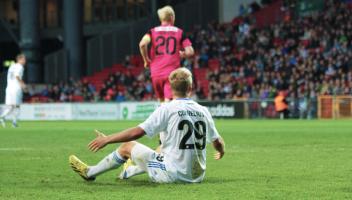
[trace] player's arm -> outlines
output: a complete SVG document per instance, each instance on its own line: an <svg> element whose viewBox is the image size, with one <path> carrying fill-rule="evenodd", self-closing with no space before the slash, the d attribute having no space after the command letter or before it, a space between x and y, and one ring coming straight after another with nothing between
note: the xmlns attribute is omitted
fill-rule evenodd
<svg viewBox="0 0 352 200"><path fill-rule="evenodd" d="M165 110L161 105L142 123L138 126L133 128L127 129L121 132L117 133L107 136L100 132L96 130L95 132L98 137L88 144L88 146L91 151L95 152L104 147L108 144L115 143L132 141L137 139L145 135L152 137L157 133L161 132L161 131L165 130L166 125Z"/></svg>
<svg viewBox="0 0 352 200"><path fill-rule="evenodd" d="M26 89L26 85L22 79L18 76L16 76L16 80L20 83L21 88L24 90Z"/></svg>
<svg viewBox="0 0 352 200"><path fill-rule="evenodd" d="M139 49L144 62L144 66L145 68L148 67L149 63L150 63L150 59L148 55L148 45L151 41L151 38L149 34L145 34L141 40L139 44Z"/></svg>
<svg viewBox="0 0 352 200"><path fill-rule="evenodd" d="M182 34L181 43L183 50L179 52L181 58L189 58L193 56L194 54L194 49L193 49L191 41L188 39L184 31Z"/></svg>
<svg viewBox="0 0 352 200"><path fill-rule="evenodd" d="M125 142L136 140L140 138L145 135L145 131L141 128L137 126L137 127L132 128L124 130L124 131L113 134L107 136L100 132L96 130L95 131L97 137L92 141L88 144L88 147L91 151L96 152L101 149L105 147L108 144L116 143Z"/></svg>
<svg viewBox="0 0 352 200"><path fill-rule="evenodd" d="M207 142L212 143L213 146L216 151L215 155L214 153L214 158L217 160L221 159L224 156L225 152L225 145L224 141L220 135L219 134L216 128L215 123L209 111L205 108L205 112L207 117L209 120L209 127L207 133Z"/></svg>
<svg viewBox="0 0 352 200"><path fill-rule="evenodd" d="M215 153L214 158L217 160L221 159L224 155L225 151L225 147L224 149L225 145L223 140L221 137L216 139L212 142L214 148L217 152Z"/></svg>
<svg viewBox="0 0 352 200"><path fill-rule="evenodd" d="M180 57L183 58L189 58L193 56L194 54L194 50L192 46L188 46L183 49L185 50L178 52L180 53Z"/></svg>

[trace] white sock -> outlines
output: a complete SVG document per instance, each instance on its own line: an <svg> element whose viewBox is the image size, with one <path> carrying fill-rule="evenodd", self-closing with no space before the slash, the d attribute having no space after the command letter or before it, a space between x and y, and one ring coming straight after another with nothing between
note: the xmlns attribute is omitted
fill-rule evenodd
<svg viewBox="0 0 352 200"><path fill-rule="evenodd" d="M21 108L17 107L13 109L13 123L17 123L17 120L20 113L20 109Z"/></svg>
<svg viewBox="0 0 352 200"><path fill-rule="evenodd" d="M6 107L0 117L1 118L3 118L8 115L12 112L14 107L10 106L6 106Z"/></svg>
<svg viewBox="0 0 352 200"><path fill-rule="evenodd" d="M97 165L94 166L90 166L88 171L87 174L88 177L96 177L96 176L112 169L115 169L124 164L126 160L117 152L117 150L113 152L100 161Z"/></svg>

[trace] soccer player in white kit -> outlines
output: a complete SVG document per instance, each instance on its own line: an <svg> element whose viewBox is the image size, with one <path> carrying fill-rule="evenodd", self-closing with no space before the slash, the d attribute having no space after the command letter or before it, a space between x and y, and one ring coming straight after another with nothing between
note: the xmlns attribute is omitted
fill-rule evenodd
<svg viewBox="0 0 352 200"><path fill-rule="evenodd" d="M24 54L19 54L16 58L16 63L12 64L9 69L7 75L7 81L6 94L5 103L6 105L4 111L1 113L0 118L0 122L3 127L5 127L6 126L5 121L5 117L12 114L13 115L13 119L12 123L13 127L17 127L17 119L19 115L20 109L20 105L22 102L22 98L23 94L22 89L23 91L26 87L26 86L22 78L23 77L24 67L25 63L26 65L26 58Z"/></svg>
<svg viewBox="0 0 352 200"><path fill-rule="evenodd" d="M192 90L192 75L190 71L184 68L179 68L172 72L169 77L174 100L167 104L163 104L152 113L147 120L135 127L108 136L96 131L97 136L88 146L91 151L95 152L103 148L108 144L123 142L118 149L109 154L96 165L90 167L73 155L69 157L70 165L81 177L88 181L93 180L99 175L109 170L117 168L122 165L129 158L147 173L151 181L159 183L186 182L191 183L200 182L204 179L206 167L206 143L211 142L216 151L214 158L218 160L222 158L224 154L224 143L217 130L211 115L207 109L192 100L188 98ZM160 154L135 140L145 135L151 137L163 131L165 132L165 136L162 140L162 146Z"/></svg>

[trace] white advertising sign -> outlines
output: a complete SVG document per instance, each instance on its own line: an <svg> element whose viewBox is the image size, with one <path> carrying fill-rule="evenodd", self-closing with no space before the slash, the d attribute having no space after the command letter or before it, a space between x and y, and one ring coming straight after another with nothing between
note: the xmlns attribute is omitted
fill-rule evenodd
<svg viewBox="0 0 352 200"><path fill-rule="evenodd" d="M115 120L119 119L119 104L105 103L87 103L85 104L72 104L72 115L73 119L78 120Z"/></svg>
<svg viewBox="0 0 352 200"><path fill-rule="evenodd" d="M71 104L61 103L49 103L47 104L25 104L21 105L20 119L23 120L70 120L72 119Z"/></svg>
<svg viewBox="0 0 352 200"><path fill-rule="evenodd" d="M41 103L35 104L22 104L20 114L20 120L118 120L122 119L131 120L144 120L158 107L160 103L155 101L151 101L149 102L134 102L112 103L49 103L45 104Z"/></svg>

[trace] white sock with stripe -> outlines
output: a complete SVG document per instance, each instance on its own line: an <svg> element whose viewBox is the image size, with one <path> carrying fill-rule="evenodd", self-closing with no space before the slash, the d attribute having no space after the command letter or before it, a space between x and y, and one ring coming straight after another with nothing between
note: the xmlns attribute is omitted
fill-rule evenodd
<svg viewBox="0 0 352 200"><path fill-rule="evenodd" d="M87 174L88 177L96 177L96 176L112 169L115 169L124 164L126 160L117 152L117 150L113 152L100 161L97 165L94 166L90 166L88 171Z"/></svg>

